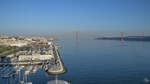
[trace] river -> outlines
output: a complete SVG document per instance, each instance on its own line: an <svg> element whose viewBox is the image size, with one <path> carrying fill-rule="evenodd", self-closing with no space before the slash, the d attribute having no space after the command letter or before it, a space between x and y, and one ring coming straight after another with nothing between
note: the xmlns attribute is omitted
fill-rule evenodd
<svg viewBox="0 0 150 84"><path fill-rule="evenodd" d="M59 51L62 59L66 68L67 68L67 72L59 76L58 77L59 80L64 80L70 82L72 83L70 84L144 84L149 83L150 77L150 42L124 41L125 42L110 40L103 40L83 39L79 39L77 43L75 39L62 39L55 41L62 47ZM30 81L34 84L47 84L47 82L55 79L55 77L51 75L49 75L43 70L41 69L36 72L36 74L28 76L28 80ZM7 84L9 80L9 81L13 81L12 79L6 79L0 78L1 84Z"/></svg>

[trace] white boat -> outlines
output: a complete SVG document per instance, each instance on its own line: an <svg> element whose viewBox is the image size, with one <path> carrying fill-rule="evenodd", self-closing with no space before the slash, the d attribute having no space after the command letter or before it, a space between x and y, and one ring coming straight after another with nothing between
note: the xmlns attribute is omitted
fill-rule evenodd
<svg viewBox="0 0 150 84"><path fill-rule="evenodd" d="M24 66L21 66L17 69L16 70L17 72L21 71L22 68L23 70Z"/></svg>
<svg viewBox="0 0 150 84"><path fill-rule="evenodd" d="M24 74L27 75L29 75L31 71L33 68L33 66L29 66L27 70L26 70Z"/></svg>
<svg viewBox="0 0 150 84"><path fill-rule="evenodd" d="M32 73L36 73L37 69L38 70L37 66L34 66L33 71L32 69Z"/></svg>

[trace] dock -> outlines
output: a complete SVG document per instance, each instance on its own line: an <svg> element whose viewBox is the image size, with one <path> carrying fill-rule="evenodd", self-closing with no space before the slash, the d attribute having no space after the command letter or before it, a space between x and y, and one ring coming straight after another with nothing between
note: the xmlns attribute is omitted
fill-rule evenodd
<svg viewBox="0 0 150 84"><path fill-rule="evenodd" d="M64 67L64 65L61 59L60 54L59 54L57 46L54 43L52 43L52 47L53 47L53 54L58 63L53 66L54 68L50 68L50 69L49 68L47 72L48 72L48 74L52 74L52 75L59 75L59 74L62 74L66 72L66 68ZM57 64L58 64L58 65ZM55 69L54 69L55 68Z"/></svg>
<svg viewBox="0 0 150 84"><path fill-rule="evenodd" d="M14 62L10 63L0 63L0 65L34 65L43 64L40 62Z"/></svg>

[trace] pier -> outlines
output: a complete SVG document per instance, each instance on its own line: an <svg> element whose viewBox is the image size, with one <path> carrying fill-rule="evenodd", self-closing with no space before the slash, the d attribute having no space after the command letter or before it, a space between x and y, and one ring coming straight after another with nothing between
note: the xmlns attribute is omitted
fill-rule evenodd
<svg viewBox="0 0 150 84"><path fill-rule="evenodd" d="M55 60L56 64L52 66L53 65L49 66L54 68L50 68L46 71L50 74L56 75L61 74L62 74L66 72L66 70L62 61L60 55L58 51L58 47L52 42L52 49L53 47L52 51L53 49L53 53Z"/></svg>
<svg viewBox="0 0 150 84"><path fill-rule="evenodd" d="M42 62L14 62L10 63L0 63L0 65L33 65L42 64Z"/></svg>

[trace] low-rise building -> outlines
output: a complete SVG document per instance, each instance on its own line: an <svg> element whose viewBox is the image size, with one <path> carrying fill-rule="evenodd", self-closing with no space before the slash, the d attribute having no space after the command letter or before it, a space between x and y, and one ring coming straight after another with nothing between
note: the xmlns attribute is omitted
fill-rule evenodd
<svg viewBox="0 0 150 84"><path fill-rule="evenodd" d="M19 47L26 46L28 44L26 43L16 43L12 44L8 44L11 46L15 46Z"/></svg>
<svg viewBox="0 0 150 84"><path fill-rule="evenodd" d="M20 61L29 61L33 60L31 61L42 60L50 60L55 57L51 55L43 55L37 54L33 54L31 55L20 55L18 59Z"/></svg>

